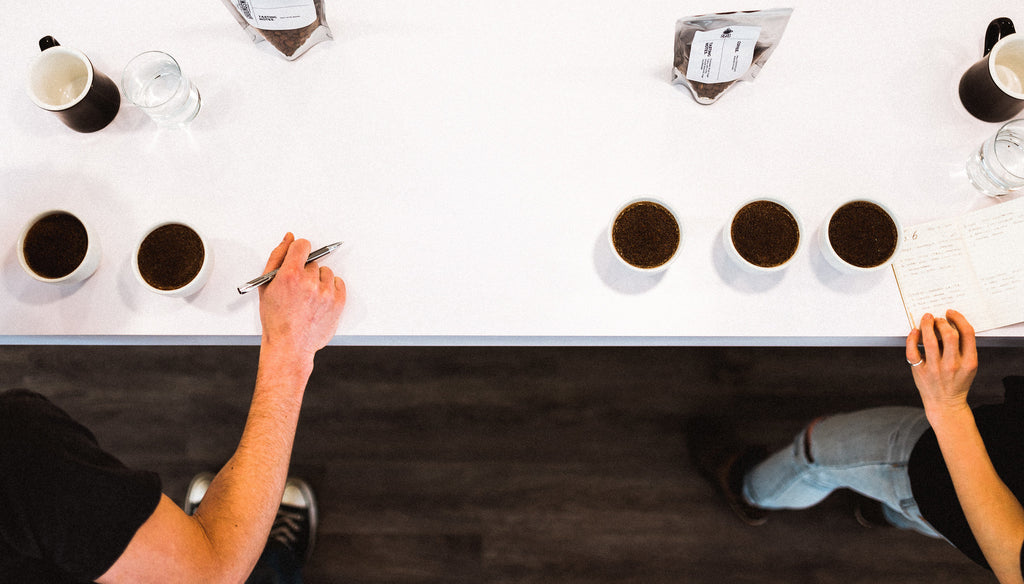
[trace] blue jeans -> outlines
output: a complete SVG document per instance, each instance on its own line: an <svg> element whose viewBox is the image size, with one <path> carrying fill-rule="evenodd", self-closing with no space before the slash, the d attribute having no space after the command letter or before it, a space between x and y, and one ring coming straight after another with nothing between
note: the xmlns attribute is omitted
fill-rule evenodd
<svg viewBox="0 0 1024 584"><path fill-rule="evenodd" d="M749 503L757 507L769 509L803 509L817 504L838 488L847 488L882 503L886 519L897 527L914 530L931 537L942 537L921 515L912 493L907 467L913 447L929 426L923 409L904 407L885 407L832 416L816 420L796 437L792 445L774 454L753 468L744 478L743 494Z"/></svg>

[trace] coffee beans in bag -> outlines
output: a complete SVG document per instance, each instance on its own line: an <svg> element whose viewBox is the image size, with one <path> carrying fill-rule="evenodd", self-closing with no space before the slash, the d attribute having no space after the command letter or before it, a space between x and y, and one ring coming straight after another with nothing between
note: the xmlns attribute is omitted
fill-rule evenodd
<svg viewBox="0 0 1024 584"><path fill-rule="evenodd" d="M248 33L255 44L262 46L288 60L296 59L317 43L333 38L324 15L324 0L222 0L234 15L238 23Z"/></svg>
<svg viewBox="0 0 1024 584"><path fill-rule="evenodd" d="M687 86L698 103L705 105L713 104L734 84L741 81L752 81L759 73L779 42L793 9L778 9L710 14L681 19L677 22L673 65L673 83Z"/></svg>

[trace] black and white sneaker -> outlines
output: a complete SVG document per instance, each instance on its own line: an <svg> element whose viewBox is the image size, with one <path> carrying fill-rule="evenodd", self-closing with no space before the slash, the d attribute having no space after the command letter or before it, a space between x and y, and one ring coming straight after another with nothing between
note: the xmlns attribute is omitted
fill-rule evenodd
<svg viewBox="0 0 1024 584"><path fill-rule="evenodd" d="M268 543L277 542L290 550L301 564L305 564L312 554L318 522L318 511L315 497L309 484L301 479L289 477L286 483L283 497L268 538ZM201 502L215 475L209 472L204 472L196 475L191 481L187 491L184 509L187 515L192 515Z"/></svg>
<svg viewBox="0 0 1024 584"><path fill-rule="evenodd" d="M310 486L303 480L291 477L287 480L282 501L267 542L275 541L290 549L301 564L305 564L312 554L318 522L318 511L315 497Z"/></svg>
<svg viewBox="0 0 1024 584"><path fill-rule="evenodd" d="M196 509L201 502L210 484L216 475L210 472L203 472L194 476L189 485L186 496L184 510L187 515L193 515Z"/></svg>

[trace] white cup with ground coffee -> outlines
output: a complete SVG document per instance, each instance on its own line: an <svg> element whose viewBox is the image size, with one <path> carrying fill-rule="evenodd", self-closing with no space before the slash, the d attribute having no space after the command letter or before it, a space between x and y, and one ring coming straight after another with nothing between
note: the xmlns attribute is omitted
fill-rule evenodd
<svg viewBox="0 0 1024 584"><path fill-rule="evenodd" d="M836 207L823 224L820 231L820 241L823 254L828 262L838 270L849 273L871 272L886 268L897 255L902 239L902 229L896 217L886 205L875 200L859 199L846 202Z"/></svg>
<svg viewBox="0 0 1024 584"><path fill-rule="evenodd" d="M92 275L98 267L101 256L99 241L79 218L65 210L51 210L39 214L30 221L20 235L18 243L18 259L24 270L31 276L42 283L71 284L83 281Z"/></svg>
<svg viewBox="0 0 1024 584"><path fill-rule="evenodd" d="M190 226L180 222L166 222L157 225L150 229L137 245L132 257L133 272L142 284L151 291L162 295L184 297L194 294L200 290L207 281L212 270L212 251L198 232Z"/></svg>
<svg viewBox="0 0 1024 584"><path fill-rule="evenodd" d="M638 198L625 203L614 215L608 230L610 244L615 254L625 266L633 270L649 274L665 270L674 260L682 246L682 223L676 213L664 202L651 198Z"/></svg>
<svg viewBox="0 0 1024 584"><path fill-rule="evenodd" d="M782 201L771 198L761 198L745 202L733 214L729 225L723 229L723 238L726 249L739 266L748 271L756 273L774 272L784 269L800 248L803 239L801 222L792 207Z"/></svg>

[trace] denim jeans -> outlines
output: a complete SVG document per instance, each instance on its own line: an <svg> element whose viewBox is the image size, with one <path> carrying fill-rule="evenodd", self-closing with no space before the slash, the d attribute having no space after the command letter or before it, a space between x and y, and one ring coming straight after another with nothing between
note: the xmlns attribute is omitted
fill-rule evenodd
<svg viewBox="0 0 1024 584"><path fill-rule="evenodd" d="M744 478L743 494L751 505L768 509L803 509L817 504L838 488L847 488L882 503L886 519L895 526L914 530L931 537L942 537L921 515L912 493L907 467L910 455L918 439L929 427L924 411L918 408L900 407L886 407L865 410L818 419L798 435L791 446L777 452L753 468Z"/></svg>

